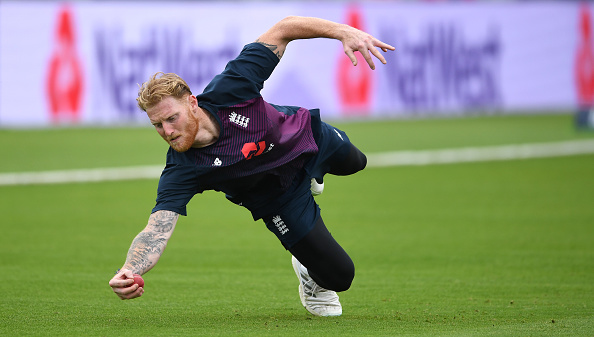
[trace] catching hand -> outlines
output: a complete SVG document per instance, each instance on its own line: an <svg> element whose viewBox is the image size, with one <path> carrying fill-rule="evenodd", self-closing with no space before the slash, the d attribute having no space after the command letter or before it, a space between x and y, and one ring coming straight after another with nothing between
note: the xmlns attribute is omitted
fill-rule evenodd
<svg viewBox="0 0 594 337"><path fill-rule="evenodd" d="M131 270L125 269L120 269L116 274L109 282L110 286L114 292L119 298L123 300L127 299L131 299L139 297L144 293L144 289L137 284L134 283L134 274Z"/></svg>

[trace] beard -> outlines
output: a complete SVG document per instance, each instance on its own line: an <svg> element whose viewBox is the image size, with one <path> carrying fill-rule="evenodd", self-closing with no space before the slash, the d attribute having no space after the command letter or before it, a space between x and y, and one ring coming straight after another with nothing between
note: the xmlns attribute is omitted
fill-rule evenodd
<svg viewBox="0 0 594 337"><path fill-rule="evenodd" d="M167 143L177 152L183 153L189 150L193 145L195 141L197 133L198 133L199 125L197 118L189 118L183 129L180 133L176 134L172 137L170 139L166 139Z"/></svg>
<svg viewBox="0 0 594 337"><path fill-rule="evenodd" d="M186 136L183 136L179 137L173 141L168 141L169 145L177 152L183 153L184 152L188 151L191 147L193 143L189 138L191 137Z"/></svg>

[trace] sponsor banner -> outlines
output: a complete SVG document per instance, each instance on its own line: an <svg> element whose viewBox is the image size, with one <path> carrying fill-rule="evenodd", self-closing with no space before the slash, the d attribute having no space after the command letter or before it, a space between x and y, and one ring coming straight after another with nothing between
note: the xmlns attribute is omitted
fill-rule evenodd
<svg viewBox="0 0 594 337"><path fill-rule="evenodd" d="M0 127L40 127L56 125L148 125L148 118L136 106L137 87L157 71L178 73L188 82L195 94L200 93L213 76L223 70L226 63L237 55L245 44L252 42L276 22L288 15L316 16L348 24L366 31L396 47L396 52L385 54L389 64L383 66L376 60L377 70L371 71L359 55L359 66L353 67L338 41L319 39L291 42L282 60L262 91L265 99L273 103L322 109L323 118L368 118L436 114L458 114L485 111L530 111L566 109L592 105L594 98L594 47L592 43L592 6L572 2L513 2L433 3L363 2L356 4L325 2L238 3L232 2L101 2L53 2L1 1L0 6Z"/></svg>

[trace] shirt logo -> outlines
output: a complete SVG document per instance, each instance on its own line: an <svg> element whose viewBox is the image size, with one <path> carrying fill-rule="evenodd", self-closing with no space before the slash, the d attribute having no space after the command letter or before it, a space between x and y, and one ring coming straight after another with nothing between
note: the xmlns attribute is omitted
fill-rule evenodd
<svg viewBox="0 0 594 337"><path fill-rule="evenodd" d="M222 161L217 157L214 161L213 166L220 166L222 165Z"/></svg>
<svg viewBox="0 0 594 337"><path fill-rule="evenodd" d="M280 234L282 235L286 234L289 230L282 219L281 219L280 215L279 215L272 217L272 220Z"/></svg>
<svg viewBox="0 0 594 337"><path fill-rule="evenodd" d="M247 160L254 158L252 157L258 156L262 154L266 148L266 145L265 141L261 141L257 143L245 143L241 151L244 156Z"/></svg>
<svg viewBox="0 0 594 337"><path fill-rule="evenodd" d="M229 117L229 119L231 122L236 124L244 128L247 128L250 120L250 118L246 118L245 116L240 115L235 112L232 112Z"/></svg>
<svg viewBox="0 0 594 337"><path fill-rule="evenodd" d="M334 130L340 139L344 141L344 140L341 134L335 129Z"/></svg>

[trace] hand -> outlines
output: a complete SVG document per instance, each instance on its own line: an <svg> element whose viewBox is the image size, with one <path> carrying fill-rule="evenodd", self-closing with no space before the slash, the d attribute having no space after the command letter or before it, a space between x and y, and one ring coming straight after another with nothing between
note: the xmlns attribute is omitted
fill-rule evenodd
<svg viewBox="0 0 594 337"><path fill-rule="evenodd" d="M346 54L350 59L354 66L356 66L358 62L354 52L359 51L373 71L375 69L375 65L371 56L370 53L380 60L384 64L388 63L377 48L380 48L383 52L387 52L389 50L394 50L396 48L375 38L369 34L352 27L348 26L345 34L341 40Z"/></svg>
<svg viewBox="0 0 594 337"><path fill-rule="evenodd" d="M134 283L133 275L134 275L132 271L127 269L122 269L109 281L109 285L119 298L123 300L136 298L142 296L145 290L137 284Z"/></svg>

